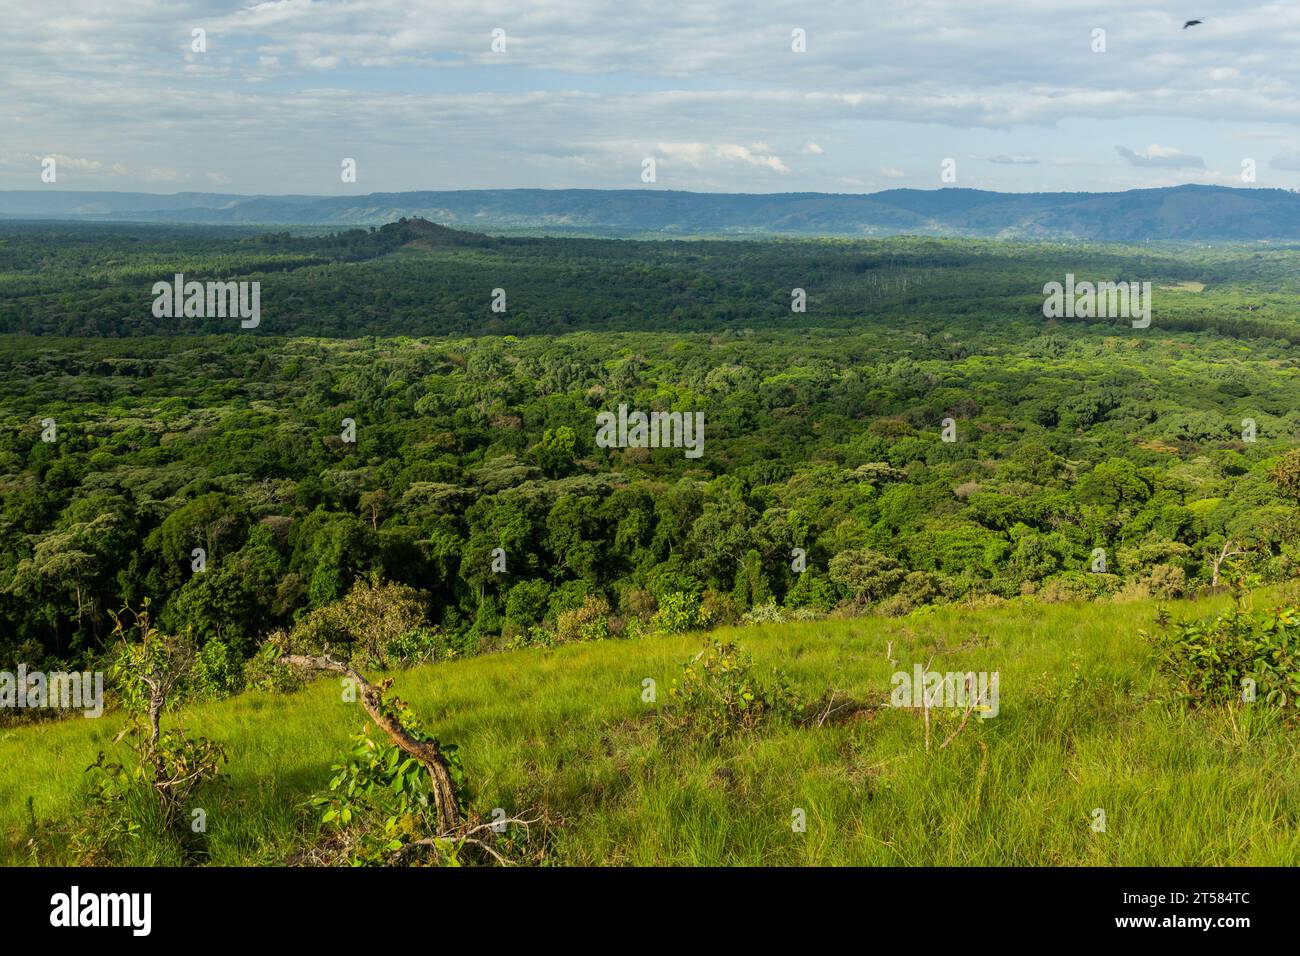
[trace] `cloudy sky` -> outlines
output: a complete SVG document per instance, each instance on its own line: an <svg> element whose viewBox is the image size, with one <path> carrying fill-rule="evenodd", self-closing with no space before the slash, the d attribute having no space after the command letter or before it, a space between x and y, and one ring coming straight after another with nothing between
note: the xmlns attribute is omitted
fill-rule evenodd
<svg viewBox="0 0 1300 956"><path fill-rule="evenodd" d="M286 0L258 3L193 0L0 0L0 187L319 194L499 187L657 188L749 192L866 192L898 187L938 188L945 159L953 159L957 186L1014 191L1070 189L1109 190L1193 182L1295 188L1300 178L1300 2L1093 0L824 0L808 4L747 0ZM57 183L41 184L41 160L56 157ZM357 183L341 181L342 159L356 159ZM656 183L640 181L644 158L656 159ZM1254 163L1255 182L1242 181L1243 161ZM207 50L195 53L195 30L203 30ZM504 49L493 50L494 31L504 31Z"/></svg>

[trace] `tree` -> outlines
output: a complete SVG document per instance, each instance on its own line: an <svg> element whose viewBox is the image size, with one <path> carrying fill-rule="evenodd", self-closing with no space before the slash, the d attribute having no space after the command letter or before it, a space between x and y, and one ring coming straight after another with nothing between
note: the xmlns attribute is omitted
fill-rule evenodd
<svg viewBox="0 0 1300 956"><path fill-rule="evenodd" d="M835 555L829 563L829 577L859 604L882 599L893 593L905 578L906 572L895 559L871 549L850 549Z"/></svg>
<svg viewBox="0 0 1300 956"><path fill-rule="evenodd" d="M574 428L564 425L553 429L546 429L541 442L532 447L531 457L536 465L550 478L557 478L572 472L575 466L577 438Z"/></svg>
<svg viewBox="0 0 1300 956"><path fill-rule="evenodd" d="M1271 478L1282 494L1293 501L1300 503L1300 450L1292 450L1284 455L1273 467L1270 473Z"/></svg>

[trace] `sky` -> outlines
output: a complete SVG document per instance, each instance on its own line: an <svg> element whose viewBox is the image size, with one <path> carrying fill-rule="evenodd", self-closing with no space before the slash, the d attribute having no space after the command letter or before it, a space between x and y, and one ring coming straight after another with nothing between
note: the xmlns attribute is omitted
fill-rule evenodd
<svg viewBox="0 0 1300 956"><path fill-rule="evenodd" d="M258 3L193 0L0 0L0 188L336 195L426 189L587 187L743 192L869 192L900 187L1107 191L1190 183L1300 188L1300 2L1093 0L879 0L803 3L756 0L280 0ZM42 182L43 160L54 157L55 182ZM356 182L343 181L343 160L355 160ZM646 158L654 158L654 182L643 182Z"/></svg>

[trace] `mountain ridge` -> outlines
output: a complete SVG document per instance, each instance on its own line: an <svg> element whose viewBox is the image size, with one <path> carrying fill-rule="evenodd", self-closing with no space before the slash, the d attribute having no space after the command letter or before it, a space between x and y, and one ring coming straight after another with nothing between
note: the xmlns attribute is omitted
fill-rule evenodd
<svg viewBox="0 0 1300 956"><path fill-rule="evenodd" d="M1108 241L1179 240L1300 240L1300 193L1280 189L1187 185L1106 193L1072 192L1007 193L952 187L932 190L896 189L873 193L707 193L654 189L511 189L381 192L357 196L253 195L189 192L171 194L57 190L0 191L0 219L47 219L274 226L378 226L405 218L424 218L458 229L600 234L861 236L911 235Z"/></svg>

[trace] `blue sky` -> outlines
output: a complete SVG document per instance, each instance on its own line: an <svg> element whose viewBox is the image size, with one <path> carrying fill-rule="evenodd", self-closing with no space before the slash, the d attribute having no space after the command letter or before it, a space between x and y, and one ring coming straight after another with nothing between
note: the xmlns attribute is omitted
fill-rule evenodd
<svg viewBox="0 0 1300 956"><path fill-rule="evenodd" d="M1190 182L1294 188L1300 184L1300 4L1188 0L1168 3L1053 0L894 0L792 4L763 0L664 2L437 0L280 0L266 3L61 0L55 5L0 0L0 188L341 194L404 190L509 187L657 188L751 192L856 192L949 185L1010 191L1127 189ZM340 180L342 159L356 159L357 183ZM41 183L41 160L57 162L57 182ZM641 183L642 161L656 159L656 183ZM195 29L206 31L206 52L192 50ZM955 183L939 178L947 159L955 161ZM791 49L796 28L807 36L804 53ZM505 31L505 51L491 49L496 29ZM1253 163L1256 179L1242 181L1244 161Z"/></svg>

